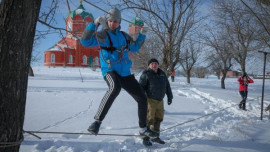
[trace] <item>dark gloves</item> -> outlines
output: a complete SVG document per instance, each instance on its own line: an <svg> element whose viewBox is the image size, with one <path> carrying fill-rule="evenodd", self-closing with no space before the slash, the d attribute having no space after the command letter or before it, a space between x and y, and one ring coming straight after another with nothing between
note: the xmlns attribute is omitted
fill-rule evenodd
<svg viewBox="0 0 270 152"><path fill-rule="evenodd" d="M169 106L172 102L172 99L169 99L169 97L167 101L167 102Z"/></svg>

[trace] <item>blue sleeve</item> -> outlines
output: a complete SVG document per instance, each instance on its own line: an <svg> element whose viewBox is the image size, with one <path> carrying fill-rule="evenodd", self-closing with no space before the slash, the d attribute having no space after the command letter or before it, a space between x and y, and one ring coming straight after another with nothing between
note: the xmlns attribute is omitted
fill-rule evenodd
<svg viewBox="0 0 270 152"><path fill-rule="evenodd" d="M96 28L97 28L95 24L93 23L95 22L91 22L86 28L83 33L80 41L83 46L98 46L98 44L95 33Z"/></svg>
<svg viewBox="0 0 270 152"><path fill-rule="evenodd" d="M129 47L131 52L135 52L134 53L139 51L139 50L143 44L146 38L146 36L140 33L139 33L138 37L136 41L132 41L130 42L130 46Z"/></svg>

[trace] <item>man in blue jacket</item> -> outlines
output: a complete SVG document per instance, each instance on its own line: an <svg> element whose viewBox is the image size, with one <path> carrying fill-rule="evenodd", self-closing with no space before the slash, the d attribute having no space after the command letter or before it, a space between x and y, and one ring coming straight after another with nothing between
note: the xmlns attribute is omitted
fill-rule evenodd
<svg viewBox="0 0 270 152"><path fill-rule="evenodd" d="M128 54L129 51L133 52L137 52L143 44L146 37L145 34L145 30L143 27L140 33L137 33L138 36L136 40L133 40L127 33L120 31L121 13L117 8L112 8L108 13L106 17L101 16L87 26L83 34L81 39L81 43L85 46L99 46L100 48L99 56L100 60L102 74L109 88L109 89L104 96L100 104L98 111L94 117L95 121L89 126L88 131L94 134L98 134L99 129L102 121L105 117L116 97L119 95L121 88L125 89L135 100L138 104L138 111L140 131L140 135L145 136L152 138L156 138L158 135L146 127L147 107L147 99L143 91L138 82L135 78L131 73L130 68L132 64ZM102 29L96 33L98 25L102 25Z"/></svg>

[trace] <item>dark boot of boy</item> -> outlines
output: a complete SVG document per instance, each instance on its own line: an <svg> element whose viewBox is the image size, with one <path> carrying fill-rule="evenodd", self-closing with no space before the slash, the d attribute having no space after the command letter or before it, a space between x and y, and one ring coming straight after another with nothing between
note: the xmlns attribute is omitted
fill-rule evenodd
<svg viewBox="0 0 270 152"><path fill-rule="evenodd" d="M149 137L144 137L143 140L143 145L144 145L148 147L148 146L152 146L152 142L151 144L150 139Z"/></svg>
<svg viewBox="0 0 270 152"><path fill-rule="evenodd" d="M144 127L146 128L141 128L139 132L141 136L145 136L151 138L151 139L159 137L158 136L158 134L150 129L149 127Z"/></svg>
<svg viewBox="0 0 270 152"><path fill-rule="evenodd" d="M161 144L165 144L165 142L159 138L159 134L160 135L158 132L158 137L150 140L153 142L155 142Z"/></svg>

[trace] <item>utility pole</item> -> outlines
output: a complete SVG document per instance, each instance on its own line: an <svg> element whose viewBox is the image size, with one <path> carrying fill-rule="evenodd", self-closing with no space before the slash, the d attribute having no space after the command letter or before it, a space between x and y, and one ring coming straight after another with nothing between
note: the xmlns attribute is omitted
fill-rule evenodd
<svg viewBox="0 0 270 152"><path fill-rule="evenodd" d="M264 93L265 78L265 74L266 60L266 55L270 52L257 51L260 53L264 53L264 61L263 76L263 82L262 91L261 106L261 121L263 117L263 107Z"/></svg>

